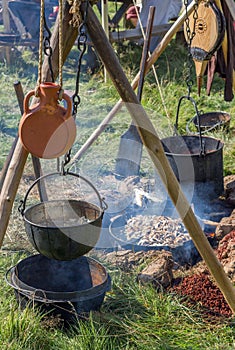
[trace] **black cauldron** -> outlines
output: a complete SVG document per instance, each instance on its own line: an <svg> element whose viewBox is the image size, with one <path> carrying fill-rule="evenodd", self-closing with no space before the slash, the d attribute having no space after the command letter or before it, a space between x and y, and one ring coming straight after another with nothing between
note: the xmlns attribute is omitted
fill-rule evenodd
<svg viewBox="0 0 235 350"><path fill-rule="evenodd" d="M203 200L208 199L210 200L215 199L224 191L223 174L223 147L224 145L222 141L208 136L202 136L201 127L201 119L195 101L189 96L182 96L179 101L177 109L175 128L175 135L161 139L161 141L167 158L179 182L183 185L191 184L194 188L195 196ZM196 120L199 130L199 135L186 135L182 136L178 135L178 122L180 106L184 99L189 100L194 106L196 113Z"/></svg>
<svg viewBox="0 0 235 350"><path fill-rule="evenodd" d="M105 207L103 201L98 192L90 182L79 175L69 172L63 175L59 173L54 173L48 174L37 179L28 190L22 203L20 210L24 220L26 232L30 242L38 252L50 258L60 260L72 260L89 252L96 244L100 236L103 216ZM56 175L61 176L74 176L84 180L90 185L97 195L101 207L85 201L72 199L52 200L41 202L26 208L26 203L28 196L32 189L39 181L43 180L47 177Z"/></svg>
<svg viewBox="0 0 235 350"><path fill-rule="evenodd" d="M48 258L40 254L37 254L22 260L16 265L10 268L6 274L6 280L9 285L14 288L17 300L23 309L27 305L36 305L43 313L55 315L59 315L63 320L71 322L82 317L83 314L91 311L99 310L103 302L106 292L111 289L110 278L104 266L94 259L87 257L80 257L71 261L60 261Z"/></svg>
<svg viewBox="0 0 235 350"><path fill-rule="evenodd" d="M230 127L230 123L231 117L228 113L224 112L210 112L206 113L200 114L200 129L202 133L213 131L215 131L221 129L226 132L228 132ZM189 128L189 124L192 122L199 132L198 118L195 116L188 122L187 126L188 132L190 132Z"/></svg>
<svg viewBox="0 0 235 350"><path fill-rule="evenodd" d="M211 189L212 197L220 195L224 191L223 178L223 144L220 140L207 136L192 136L187 135L183 136L172 136L161 140L166 156L177 178L181 182L188 182L195 183L195 187L203 183L207 186L208 191L211 183Z"/></svg>

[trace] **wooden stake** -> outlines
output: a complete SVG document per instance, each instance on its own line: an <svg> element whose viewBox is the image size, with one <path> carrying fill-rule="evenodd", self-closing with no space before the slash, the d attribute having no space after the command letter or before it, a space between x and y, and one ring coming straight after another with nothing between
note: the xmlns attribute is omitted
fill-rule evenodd
<svg viewBox="0 0 235 350"><path fill-rule="evenodd" d="M27 158L28 152L23 148L19 139L18 139L11 161L8 168L1 192L0 197L0 220L1 224L0 229L0 246L2 245L3 239L8 225L11 212L15 197L19 184L23 171Z"/></svg>
<svg viewBox="0 0 235 350"><path fill-rule="evenodd" d="M138 129L141 138L167 190L169 195L173 202L179 214L195 245L220 289L228 303L233 313L235 313L235 288L225 273L221 264L218 260L212 248L204 234L178 182L166 157L161 141L158 136L154 127L147 115L144 109L139 102L125 75L113 50L100 24L91 7L88 7L87 25L88 31L97 51L105 65L108 72L120 96L126 104L132 118ZM85 5L83 3L83 12Z"/></svg>
<svg viewBox="0 0 235 350"><path fill-rule="evenodd" d="M18 133L13 142L9 153L3 167L1 172L0 185L0 191L1 191L10 163L15 150L16 145L18 141ZM24 95L22 87L20 82L18 81L14 83L14 87L16 94L21 113L23 114L23 105Z"/></svg>

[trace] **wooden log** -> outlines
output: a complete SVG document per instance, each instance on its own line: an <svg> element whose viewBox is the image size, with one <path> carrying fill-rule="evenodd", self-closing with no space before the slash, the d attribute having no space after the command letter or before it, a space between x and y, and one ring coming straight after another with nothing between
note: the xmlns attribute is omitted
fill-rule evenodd
<svg viewBox="0 0 235 350"><path fill-rule="evenodd" d="M109 36L110 42L115 42L127 40L131 40L132 41L140 39L143 37L142 30L139 28L133 28L135 29L131 29L117 32L110 32ZM172 26L174 24L166 23L168 24L164 24L153 26L152 35L153 36L162 35L166 33ZM144 32L146 32L146 28L144 26L143 28Z"/></svg>
<svg viewBox="0 0 235 350"><path fill-rule="evenodd" d="M108 72L120 96L125 103L128 110L134 122L138 129L141 139L147 150L151 159L159 174L179 214L195 245L220 289L228 303L233 313L235 313L235 289L228 277L225 273L221 264L218 260L212 248L204 234L175 176L167 159L161 142L153 125L147 115L144 109L139 102L125 75L113 50L91 6L88 6L87 27L90 36L100 57L105 65ZM83 12L85 9L85 3L82 4Z"/></svg>
<svg viewBox="0 0 235 350"><path fill-rule="evenodd" d="M23 148L19 139L18 139L16 144L15 149L10 162L3 185L0 196L0 220L1 224L0 229L0 247L3 241L6 230L8 225L11 212L15 197L27 158L28 152Z"/></svg>
<svg viewBox="0 0 235 350"><path fill-rule="evenodd" d="M23 147L19 139L18 140L4 181L0 196L0 247L3 246L2 245L7 228L12 208L25 165L27 159L28 153ZM64 14L63 27L63 39L64 44L63 53L63 63L66 59L66 58L74 44L78 33L78 30L69 25L69 21L71 20L71 16L69 13L69 6L67 2L66 2L63 10ZM59 50L58 42L59 32L59 28L58 17L51 37L52 57L52 66L55 79L58 75L59 69L59 59L58 54ZM47 57L45 58L42 69L42 75L47 81L51 81L50 71ZM32 103L36 103L33 100Z"/></svg>
<svg viewBox="0 0 235 350"><path fill-rule="evenodd" d="M24 94L21 83L19 82L21 81L17 81L14 83L14 87L18 103L20 109L21 115L24 113Z"/></svg>
<svg viewBox="0 0 235 350"><path fill-rule="evenodd" d="M7 172L9 167L10 162L14 153L18 139L18 135L14 140L12 144L11 148L6 159L2 169L1 171L0 184L0 193L1 193L4 181L6 177Z"/></svg>
<svg viewBox="0 0 235 350"><path fill-rule="evenodd" d="M186 10L181 15L170 28L170 29L163 38L159 44L155 49L147 61L145 72L144 74L146 75L153 65L164 51L174 36L177 32L182 26L185 20L186 16ZM123 105L123 101L119 100L106 117L100 124L95 131L94 131L83 145L72 158L71 162L75 162L79 160L86 151L93 143L105 129L107 126ZM140 76L140 72L138 72L131 85L134 90L137 88ZM194 10L195 1L193 0L189 6L187 12L189 14Z"/></svg>

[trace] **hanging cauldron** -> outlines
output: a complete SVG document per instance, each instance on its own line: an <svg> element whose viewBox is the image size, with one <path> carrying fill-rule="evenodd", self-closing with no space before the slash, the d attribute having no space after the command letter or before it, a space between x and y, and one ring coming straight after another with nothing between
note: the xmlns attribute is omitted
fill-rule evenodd
<svg viewBox="0 0 235 350"><path fill-rule="evenodd" d="M55 316L59 315L61 319L69 323L84 316L84 314L93 310L98 310L102 304L106 293L111 287L111 280L104 266L94 259L87 257L82 257L69 261L60 261L48 258L40 254L37 254L26 258L22 260L16 265L10 268L6 274L6 280L9 285L14 288L17 300L22 308L29 304L39 307L42 313L51 314Z"/></svg>
<svg viewBox="0 0 235 350"><path fill-rule="evenodd" d="M37 179L29 188L19 209L23 217L27 235L31 243L38 252L50 258L60 260L71 260L87 253L95 246L99 238L102 224L102 220L105 208L105 204L95 187L85 178L77 174L70 172L64 174L58 173L53 173L45 175ZM100 206L81 200L67 199L49 200L30 206L26 210L26 204L29 194L35 185L51 176L72 176L84 181L93 189L97 196Z"/></svg>
<svg viewBox="0 0 235 350"><path fill-rule="evenodd" d="M223 179L223 143L218 139L201 135L200 116L194 100L189 96L182 96L179 101L177 112L175 128L178 129L178 120L180 105L184 98L191 101L195 107L197 119L197 123L199 127L199 135L189 135L181 136L177 134L174 136L168 137L161 140L166 155L177 178L181 184L191 183L194 187L194 193L195 195L204 199L213 199L218 197L224 190Z"/></svg>
<svg viewBox="0 0 235 350"><path fill-rule="evenodd" d="M200 114L200 129L202 133L219 130L220 129L225 130L223 131L228 132L229 130L231 117L228 113L224 112L208 112L210 113L206 113ZM199 129L198 120L197 115L191 119L189 123L192 122L199 132Z"/></svg>

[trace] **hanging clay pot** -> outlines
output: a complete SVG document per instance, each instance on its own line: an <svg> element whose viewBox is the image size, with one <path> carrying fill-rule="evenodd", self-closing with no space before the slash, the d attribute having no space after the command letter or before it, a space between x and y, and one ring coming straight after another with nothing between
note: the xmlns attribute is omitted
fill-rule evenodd
<svg viewBox="0 0 235 350"><path fill-rule="evenodd" d="M25 149L38 158L50 159L59 157L67 152L72 146L75 140L76 134L76 125L74 119L71 114L72 110L72 103L70 98L67 94L63 93L62 98L66 103L66 108L59 104L59 95L60 85L49 82L44 82L39 85L39 93L38 91L39 102L29 107L29 99L35 94L34 90L29 92L26 96L24 102L24 113L19 125L19 137Z"/></svg>

